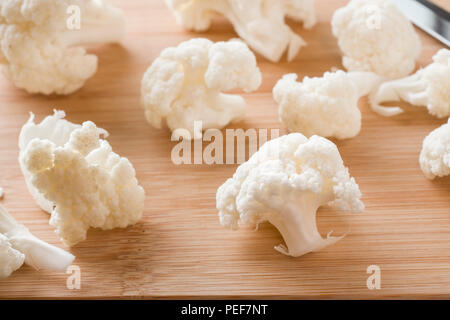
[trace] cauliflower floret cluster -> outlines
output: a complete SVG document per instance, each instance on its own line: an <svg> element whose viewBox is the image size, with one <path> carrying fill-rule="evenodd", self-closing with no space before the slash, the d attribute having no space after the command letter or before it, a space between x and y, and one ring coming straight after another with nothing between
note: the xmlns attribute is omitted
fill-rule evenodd
<svg viewBox="0 0 450 320"><path fill-rule="evenodd" d="M30 93L55 94L70 94L83 86L86 80L96 72L97 66L97 57L91 54L87 54L85 49L79 45L94 43L119 42L124 34L124 19L122 11L110 5L104 0L9 0L0 2L0 62L4 75L18 87L24 89ZM69 8L78 8L81 21L80 29L69 27L71 17Z"/></svg>
<svg viewBox="0 0 450 320"><path fill-rule="evenodd" d="M65 271L67 267L71 265L75 257L69 253L57 247L51 245L33 236L30 232L24 225L20 224L0 205L0 278L8 277L13 272L21 267L24 262L37 270L42 269Z"/></svg>
<svg viewBox="0 0 450 320"><path fill-rule="evenodd" d="M360 199L361 194L358 186L344 165L337 148L331 141L321 137L313 136L309 139L298 133L293 133L270 141L266 143L245 163L239 166L233 177L227 180L217 191L217 205L221 224L225 227L237 229L240 222L248 224L257 224L267 221L274 225L281 233L287 246L279 245L275 249L284 254L297 257L310 252L319 250L337 241L342 238L329 236L324 240L317 229L316 220L316 212L319 207L327 204L344 210L350 210L354 212L360 212L364 210L364 206Z"/></svg>
<svg viewBox="0 0 450 320"><path fill-rule="evenodd" d="M448 122L430 133L424 140L419 160L422 171L428 179L433 179L436 177L441 177L450 175L450 118Z"/></svg>
<svg viewBox="0 0 450 320"><path fill-rule="evenodd" d="M74 129L72 124L61 122L65 114L61 112L55 112L54 119L47 119L43 121L47 124L57 122L56 127L49 127L46 139L38 135L27 143L23 139L20 161L31 186L47 200L51 203L52 209L50 224L55 227L58 234L66 245L71 246L85 239L87 231L91 227L106 230L117 228L124 228L138 222L142 215L145 193L135 177L135 171L129 160L114 153L108 142L100 138L100 134L106 134L105 130L97 128L94 123L88 121ZM62 133L55 141L48 139L57 133ZM29 122L28 131L32 132L32 126ZM33 136L24 134L20 136L30 138ZM35 126L36 132L40 129Z"/></svg>
<svg viewBox="0 0 450 320"><path fill-rule="evenodd" d="M380 105L383 102L403 100L415 106L426 106L430 114L439 118L450 117L450 50L446 49L440 49L433 57L433 63L418 71L414 74L408 77L383 83L371 96L371 106L374 111L384 116L393 116L404 112L400 107L384 107Z"/></svg>
<svg viewBox="0 0 450 320"><path fill-rule="evenodd" d="M339 139L344 139L354 137L361 131L361 113L358 107L358 101L362 96L366 95L381 81L380 77L373 73L361 72L355 72L347 73L340 70L332 73L326 72L322 78L313 78L305 77L301 83L297 82L297 75L293 74L285 75L276 85L273 90L274 99L279 105L279 113L280 121L286 125L290 131L299 132L309 137L314 134L326 137L335 137Z"/></svg>
<svg viewBox="0 0 450 320"><path fill-rule="evenodd" d="M231 122L244 118L246 102L241 96L221 93L239 88L247 92L255 91L261 84L261 74L254 55L242 41L238 40L214 43L206 39L193 39L182 43L177 47L166 48L146 72L142 80L141 96L146 117L149 123L156 128L161 128L162 120L166 120L168 126L177 138L181 136L187 139L196 139L201 138L201 130L194 131L194 121L202 121L202 129L217 128L222 128Z"/></svg>
<svg viewBox="0 0 450 320"><path fill-rule="evenodd" d="M194 1L188 0L166 0L167 4L175 14L178 22L186 29L198 31L204 31L210 28L212 20L217 15L225 16L233 25L237 34L254 50L273 62L279 61L286 50L288 60L292 60L306 43L302 38L293 32L285 22L285 17L303 22L304 28L309 29L315 25L316 21L314 0L198 0Z"/></svg>
<svg viewBox="0 0 450 320"><path fill-rule="evenodd" d="M415 69L415 61L419 58L421 51L421 42L411 23L397 8L394 3L389 0L352 0L346 6L335 11L332 20L332 32L338 40L339 47L343 53L343 65L350 71L364 71L373 72L383 77L390 78L397 78L407 76Z"/></svg>

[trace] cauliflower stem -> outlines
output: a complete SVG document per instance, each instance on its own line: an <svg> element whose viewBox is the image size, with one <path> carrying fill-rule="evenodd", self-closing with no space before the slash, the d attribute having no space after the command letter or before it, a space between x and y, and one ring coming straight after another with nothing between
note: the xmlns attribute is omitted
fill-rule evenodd
<svg viewBox="0 0 450 320"><path fill-rule="evenodd" d="M286 245L282 244L275 247L277 251L283 254L295 257L301 256L309 252L318 251L330 245L335 243L344 237L344 235L339 237L331 237L329 233L325 239L320 235L317 227L316 218L316 213L318 209L323 203L327 203L333 200L333 197L324 195L318 196L312 192L306 194L298 199L292 199L286 202L271 198L265 200L260 197L256 198L274 210L281 212L281 214L268 214L267 221L276 227L282 236Z"/></svg>

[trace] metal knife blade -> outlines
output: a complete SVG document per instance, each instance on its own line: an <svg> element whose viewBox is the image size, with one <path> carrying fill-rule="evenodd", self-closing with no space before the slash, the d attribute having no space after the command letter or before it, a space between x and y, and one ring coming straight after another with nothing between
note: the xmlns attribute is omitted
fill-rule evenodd
<svg viewBox="0 0 450 320"><path fill-rule="evenodd" d="M449 47L450 47L450 13L436 5L426 0L395 0L394 2L397 6L405 15L409 19L417 26Z"/></svg>

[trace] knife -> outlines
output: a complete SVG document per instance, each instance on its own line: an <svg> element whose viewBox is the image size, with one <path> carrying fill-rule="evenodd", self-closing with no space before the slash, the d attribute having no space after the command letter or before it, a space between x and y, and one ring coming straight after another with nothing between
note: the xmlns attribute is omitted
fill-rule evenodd
<svg viewBox="0 0 450 320"><path fill-rule="evenodd" d="M409 19L417 26L449 47L450 47L450 13L438 6L426 0L395 0L394 2L397 6L406 16Z"/></svg>

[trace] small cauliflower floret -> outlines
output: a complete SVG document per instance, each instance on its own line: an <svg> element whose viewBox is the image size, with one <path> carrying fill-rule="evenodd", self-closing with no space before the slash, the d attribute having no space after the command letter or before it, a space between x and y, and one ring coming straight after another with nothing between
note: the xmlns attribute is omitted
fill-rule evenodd
<svg viewBox="0 0 450 320"><path fill-rule="evenodd" d="M165 49L146 72L142 80L141 92L143 105L148 123L157 128L161 128L162 121L165 117L168 126L174 133L175 138L183 137L187 139L196 139L201 138L201 131L194 132L194 121L202 121L202 129L216 128L221 129L229 123L242 119L245 113L245 101L240 95L225 94L221 91L228 91L239 88L246 92L255 91L261 84L261 74L254 55L242 41L233 39L227 42L214 43L206 39L199 38L181 43L178 47L172 47Z"/></svg>
<svg viewBox="0 0 450 320"><path fill-rule="evenodd" d="M333 237L328 234L327 238L323 239L318 231L316 223L316 212L319 207L327 204L341 209L356 212L364 211L364 205L360 200L361 194L358 186L344 165L337 148L331 141L321 137L313 136L309 139L297 132L269 141L245 163L238 167L234 176L226 181L217 191L217 205L221 224L225 227L237 229L240 222L247 224L257 224L267 221L274 225L280 232L286 244L274 248L284 254L297 257L313 251L317 251L337 241L343 237Z"/></svg>
<svg viewBox="0 0 450 320"><path fill-rule="evenodd" d="M411 23L397 8L394 3L389 0L352 0L346 6L335 11L332 20L332 32L338 40L339 46L343 54L343 64L348 71L364 71L373 72L383 77L390 78L397 78L407 76L415 69L415 61L419 58L421 51L421 42Z"/></svg>
<svg viewBox="0 0 450 320"><path fill-rule="evenodd" d="M344 139L354 137L361 131L361 113L358 107L358 101L362 96L366 95L381 81L380 77L373 73L363 72L354 72L346 73L340 70L332 73L326 72L322 78L313 78L305 77L301 83L296 82L297 76L293 74L285 75L276 85L273 90L274 99L279 105L279 113L280 121L286 125L291 132L299 132L309 137L314 134L326 137L335 137L339 139Z"/></svg>
<svg viewBox="0 0 450 320"><path fill-rule="evenodd" d="M370 100L372 109L379 114L387 117L397 115L404 111L399 107L384 107L379 104L386 102L403 100L415 106L426 106L430 114L439 118L450 117L450 50L446 49L441 49L433 57L434 62L412 75L408 77L383 83L371 96Z"/></svg>
<svg viewBox="0 0 450 320"><path fill-rule="evenodd" d="M48 201L52 209L50 224L55 227L58 234L66 245L71 246L86 239L87 230L92 227L107 230L115 228L124 228L138 222L142 215L145 193L135 177L135 171L129 160L114 153L108 142L99 137L107 132L96 127L94 123L87 121L81 126L74 126L61 118L65 114L61 112L55 112L54 118L47 118L43 123L34 127L30 124L28 135L22 133L20 137L27 137L28 143L23 142L19 161L32 188ZM45 127L44 122L47 124L56 122L55 126ZM33 131L36 136L31 140Z"/></svg>
<svg viewBox="0 0 450 320"><path fill-rule="evenodd" d="M86 80L92 76L97 70L97 57L91 54L87 54L82 45L96 43L118 42L124 37L124 17L122 11L108 4L106 0L60 0L56 1L42 0L9 0L0 2L0 61L4 75L18 87L24 89L30 93L55 94L70 94L83 86ZM78 13L81 23L79 27L70 25Z"/></svg>
<svg viewBox="0 0 450 320"><path fill-rule="evenodd" d="M450 175L450 117L448 123L441 126L430 133L424 140L419 160L421 168L426 177L431 180L437 177L442 177Z"/></svg>
<svg viewBox="0 0 450 320"><path fill-rule="evenodd" d="M0 205L0 278L7 277L13 272L22 266L24 262L37 270L42 269L61 271L65 271L72 263L75 257L71 254L59 248L49 244L33 236L30 232L24 225L20 224Z"/></svg>
<svg viewBox="0 0 450 320"><path fill-rule="evenodd" d="M315 25L316 21L314 0L194 0L165 0L169 7L175 13L178 23L188 30L203 31L209 29L213 18L218 15L224 16L232 23L237 34L253 49L275 63L280 60L283 53L287 51L288 61L292 60L306 43L302 38L293 32L285 22L285 17L302 22L305 28L309 29Z"/></svg>

